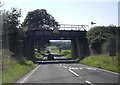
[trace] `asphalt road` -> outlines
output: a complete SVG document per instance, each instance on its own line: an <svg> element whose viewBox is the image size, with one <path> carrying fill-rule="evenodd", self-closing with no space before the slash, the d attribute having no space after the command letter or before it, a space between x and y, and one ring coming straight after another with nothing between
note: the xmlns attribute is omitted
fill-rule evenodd
<svg viewBox="0 0 120 85"><path fill-rule="evenodd" d="M48 63L39 64L39 66L37 67L32 71L25 76L21 78L21 79L16 82L21 83L85 83L89 85L96 85L98 83L110 83L107 85L119 85L117 84L112 84L114 83L118 83L118 78L119 80L118 75L120 74L112 72L96 68L95 68L88 66L77 63L71 62L63 57L58 57L60 58L55 58L55 60L51 61L44 61L42 62L46 62ZM50 62L54 62L55 63L50 63ZM67 61L70 63L66 63ZM65 64L64 62L65 61Z"/></svg>

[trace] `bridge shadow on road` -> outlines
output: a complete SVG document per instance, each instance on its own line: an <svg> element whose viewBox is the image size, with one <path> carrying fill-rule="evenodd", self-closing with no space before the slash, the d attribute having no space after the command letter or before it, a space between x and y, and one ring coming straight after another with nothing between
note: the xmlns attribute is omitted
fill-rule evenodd
<svg viewBox="0 0 120 85"><path fill-rule="evenodd" d="M41 61L37 60L39 61L34 61L35 64L57 64L61 63L68 64L75 63L79 63L79 61L78 60L68 59L64 57L54 57L54 59L53 60L49 60L45 59Z"/></svg>

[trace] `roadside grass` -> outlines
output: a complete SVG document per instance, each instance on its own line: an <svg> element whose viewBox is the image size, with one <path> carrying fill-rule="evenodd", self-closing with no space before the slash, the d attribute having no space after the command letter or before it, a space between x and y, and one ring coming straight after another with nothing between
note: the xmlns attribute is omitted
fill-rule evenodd
<svg viewBox="0 0 120 85"><path fill-rule="evenodd" d="M3 63L2 67L3 65L2 70L2 83L15 83L16 81L17 80L26 74L30 71L35 67L34 63L31 61L29 61L23 57L19 58L21 59L16 59L13 55L12 57L12 53L8 51L3 51L2 54L3 52L2 57L2 61Z"/></svg>
<svg viewBox="0 0 120 85"><path fill-rule="evenodd" d="M79 62L82 64L83 64L95 67L105 69L111 71L120 73L120 68L119 63L118 59L119 61L118 56L115 56L114 59L107 54L104 54L100 55L96 55L87 57Z"/></svg>
<svg viewBox="0 0 120 85"><path fill-rule="evenodd" d="M39 52L35 52L35 57L40 60L43 60L43 54L42 56Z"/></svg>
<svg viewBox="0 0 120 85"><path fill-rule="evenodd" d="M60 53L59 49L53 49L52 51L59 54L67 54L71 53L71 50L61 50L61 51Z"/></svg>
<svg viewBox="0 0 120 85"><path fill-rule="evenodd" d="M59 52L59 49L55 49L51 51L53 51L54 52L62 55L66 55L64 56L68 59L72 59L71 50L61 50L61 52Z"/></svg>
<svg viewBox="0 0 120 85"><path fill-rule="evenodd" d="M68 59L72 59L72 57L71 53L68 54L64 56Z"/></svg>
<svg viewBox="0 0 120 85"><path fill-rule="evenodd" d="M52 52L56 53L61 54L61 52L59 52L59 49L52 49Z"/></svg>
<svg viewBox="0 0 120 85"><path fill-rule="evenodd" d="M46 48L53 49L58 49L58 47L54 46L49 46Z"/></svg>

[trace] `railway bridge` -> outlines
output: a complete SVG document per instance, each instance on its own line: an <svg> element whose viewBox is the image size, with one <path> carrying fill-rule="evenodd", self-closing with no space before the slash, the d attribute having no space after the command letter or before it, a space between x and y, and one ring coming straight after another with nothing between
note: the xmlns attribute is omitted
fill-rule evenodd
<svg viewBox="0 0 120 85"><path fill-rule="evenodd" d="M57 33L53 32L55 31L51 29L49 30L41 30L38 28L34 28L31 30L26 31L25 35L26 35L24 42L24 55L29 59L34 61L37 58L33 57L35 56L35 49L34 51L35 42L39 41L40 42L44 42L44 40L71 40L71 43L72 47L71 45L72 54L74 57L78 57L83 58L88 55L89 55L89 47L88 42L86 36L87 31L84 29L89 26L87 25L73 25L65 24L61 24L59 28L61 29L57 30Z"/></svg>

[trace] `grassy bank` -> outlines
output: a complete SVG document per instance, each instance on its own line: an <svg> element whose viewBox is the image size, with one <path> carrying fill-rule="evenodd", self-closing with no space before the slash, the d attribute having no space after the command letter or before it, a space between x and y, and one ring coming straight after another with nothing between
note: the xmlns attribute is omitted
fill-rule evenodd
<svg viewBox="0 0 120 85"><path fill-rule="evenodd" d="M35 57L40 60L43 60L43 55L36 51L35 53ZM43 52L43 54L44 54L44 53Z"/></svg>
<svg viewBox="0 0 120 85"><path fill-rule="evenodd" d="M61 51L60 53L59 49L56 49L52 50L52 51L59 54L65 55L66 58L71 59L72 58L71 51L72 50L61 50Z"/></svg>
<svg viewBox="0 0 120 85"><path fill-rule="evenodd" d="M108 55L106 54L101 54L103 55L98 55L87 57L81 61L80 62L80 63L91 66L104 69L109 70L115 72L119 72L120 74L120 68L118 58L119 57L115 56L114 59Z"/></svg>
<svg viewBox="0 0 120 85"><path fill-rule="evenodd" d="M23 76L35 67L32 61L29 61L23 57L22 57L18 59L16 59L13 55L12 57L12 53L8 51L3 51L2 57L3 56L2 60L3 62L2 77L2 83L13 83L21 77Z"/></svg>

